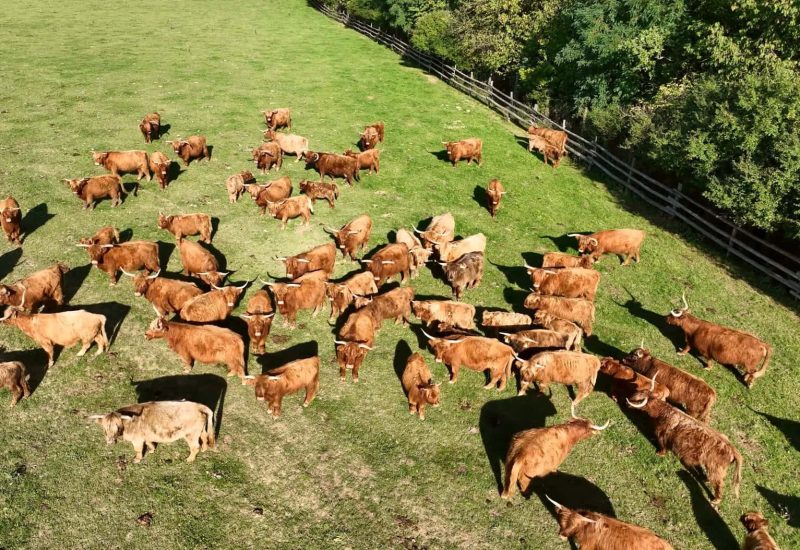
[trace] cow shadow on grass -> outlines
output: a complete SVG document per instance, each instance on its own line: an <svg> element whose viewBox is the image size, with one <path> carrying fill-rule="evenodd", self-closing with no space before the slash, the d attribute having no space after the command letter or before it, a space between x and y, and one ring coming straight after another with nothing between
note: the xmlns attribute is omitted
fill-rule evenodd
<svg viewBox="0 0 800 550"><path fill-rule="evenodd" d="M40 203L27 211L21 221L21 226L24 232L24 240L42 226L55 216L55 214L50 214L46 203Z"/></svg>
<svg viewBox="0 0 800 550"><path fill-rule="evenodd" d="M155 139L160 139L164 136L168 134L171 128L171 124L162 124L164 125L159 125L159 129L157 138Z"/></svg>
<svg viewBox="0 0 800 550"><path fill-rule="evenodd" d="M159 265L163 271L161 272L166 271L171 256L176 247L176 244L171 242L165 242L160 240L156 242L158 247Z"/></svg>
<svg viewBox="0 0 800 550"><path fill-rule="evenodd" d="M706 495L706 491L692 474L685 470L678 470L677 475L686 486L689 491L692 509L697 523L704 532L711 545L717 549L724 549L739 548L738 541L724 520L712 506Z"/></svg>
<svg viewBox="0 0 800 550"><path fill-rule="evenodd" d="M91 263L72 268L64 274L62 282L62 287L64 298L64 302L68 304L74 297L80 289L92 268L92 264Z"/></svg>
<svg viewBox="0 0 800 550"><path fill-rule="evenodd" d="M64 308L65 311L85 310L91 313L102 315L106 317L105 331L109 342L109 348L113 345L123 322L130 311L130 306L114 301L94 304L69 305Z"/></svg>
<svg viewBox="0 0 800 550"><path fill-rule="evenodd" d="M178 180L186 170L181 168L180 162L175 161L171 161L167 168L167 185Z"/></svg>
<svg viewBox="0 0 800 550"><path fill-rule="evenodd" d="M756 485L756 489L767 501L777 514L787 519L787 524L795 529L800 528L800 497L792 495L783 495L761 485Z"/></svg>
<svg viewBox="0 0 800 550"><path fill-rule="evenodd" d="M530 310L527 310L524 306L525 300L530 293L529 291L519 290L518 288L506 287L503 291L503 296L506 303L510 305L512 310L517 313L530 314Z"/></svg>
<svg viewBox="0 0 800 550"><path fill-rule="evenodd" d="M274 369L292 361L313 357L318 355L319 351L319 346L317 341L310 341L298 344L285 349L273 352L268 352L257 357L256 362L262 366L261 374L268 374L270 370Z"/></svg>
<svg viewBox="0 0 800 550"><path fill-rule="evenodd" d="M526 268L522 265L516 266L506 266L489 261L489 263L495 267L505 276L508 283L513 285L518 288L526 289L530 289L531 285L531 279Z"/></svg>
<svg viewBox="0 0 800 550"><path fill-rule="evenodd" d="M602 357L611 357L615 359L620 360L627 355L627 352L600 340L594 333L592 336L584 337L583 340L583 348L596 355Z"/></svg>
<svg viewBox="0 0 800 550"><path fill-rule="evenodd" d="M430 154L440 161L450 163L449 157L446 149L440 149L442 150L429 151Z"/></svg>
<svg viewBox="0 0 800 550"><path fill-rule="evenodd" d="M583 477L570 474L561 471L557 471L534 480L531 493L536 494L554 518L557 518L555 506L551 504L547 497L570 509L586 509L612 517L616 517L615 510L611 501L604 491L588 480Z"/></svg>
<svg viewBox="0 0 800 550"><path fill-rule="evenodd" d="M750 409L755 413L764 418L784 435L788 442L796 451L800 451L800 422L789 419L777 417L751 408Z"/></svg>
<svg viewBox="0 0 800 550"><path fill-rule="evenodd" d="M0 257L0 280L1 280L8 276L14 269L18 263L24 250L20 247L16 248L4 253Z"/></svg>
<svg viewBox="0 0 800 550"><path fill-rule="evenodd" d="M250 340L247 323L244 319L236 316L230 316L223 320L212 324L231 330L242 338L244 346L244 358L245 370L249 373L247 366L249 362L250 350ZM178 319L177 314L175 319Z"/></svg>
<svg viewBox="0 0 800 550"><path fill-rule="evenodd" d="M552 403L546 396L519 396L491 401L485 404L481 409L479 421L479 428L486 455L498 489L498 493L502 491L503 486L502 469L511 440L515 433L528 429L544 427L547 417L556 415L556 410Z"/></svg>
<svg viewBox="0 0 800 550"><path fill-rule="evenodd" d="M126 242L131 240L133 236L133 231L130 227L125 229L119 231L119 242L121 243Z"/></svg>
<svg viewBox="0 0 800 550"><path fill-rule="evenodd" d="M683 347L685 339L682 331L678 328L667 324L665 318L665 314L649 310L644 307L642 303L626 290L631 298L624 303L614 302L627 309L630 315L642 319L655 327L660 331L662 335L670 341L676 349Z"/></svg>
<svg viewBox="0 0 800 550"><path fill-rule="evenodd" d="M212 217L210 218L211 224L211 233L209 238L213 241L219 229L220 219L217 217Z"/></svg>
<svg viewBox="0 0 800 550"><path fill-rule="evenodd" d="M178 401L183 400L195 402L208 406L215 414L215 435L219 436L223 416L225 396L227 391L227 383L224 377L213 374L206 373L202 374L171 375L147 380L130 382L135 388L138 403L154 401Z"/></svg>
<svg viewBox="0 0 800 550"><path fill-rule="evenodd" d="M409 358L412 354L412 351L409 345L405 340L402 339L396 344L393 362L394 371L399 381L402 381L402 376Z"/></svg>
<svg viewBox="0 0 800 550"><path fill-rule="evenodd" d="M570 237L566 235L552 236L544 235L539 237L544 239L548 239L553 242L553 243L560 252L577 252L577 241L574 237Z"/></svg>
<svg viewBox="0 0 800 550"><path fill-rule="evenodd" d="M20 361L24 366L29 376L28 385L32 395L36 390L43 380L48 370L48 357L44 350L40 348L26 350L8 351L4 350L0 346L0 361Z"/></svg>
<svg viewBox="0 0 800 550"><path fill-rule="evenodd" d="M487 188L479 185L476 185L473 190L472 198L481 208L489 212L489 204L487 194Z"/></svg>

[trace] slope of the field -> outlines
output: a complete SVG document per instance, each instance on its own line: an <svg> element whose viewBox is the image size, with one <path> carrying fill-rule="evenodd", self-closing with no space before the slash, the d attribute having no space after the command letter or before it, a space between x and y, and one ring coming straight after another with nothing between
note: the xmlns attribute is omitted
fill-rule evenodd
<svg viewBox="0 0 800 550"><path fill-rule="evenodd" d="M217 366L198 365L189 381L180 380L181 364L163 341L144 341L144 331L154 317L150 304L134 297L127 278L114 288L73 243L105 224L114 224L134 239L160 240L172 273L181 269L170 235L155 228L157 212L206 212L220 219L213 245L224 254L236 280L283 273L274 258L329 241L321 225L339 226L360 213L370 213L375 224L370 248L384 243L395 228L411 227L439 212L453 212L461 236L483 231L488 239L486 271L481 285L464 299L480 307L519 308L529 283L521 266L544 252L573 246L564 233L614 227L640 227L648 232L640 265L622 268L614 257L602 260L595 336L586 342L591 353L618 356L644 342L655 354L707 380L719 393L711 426L727 434L746 457L740 498L728 490L719 514L710 508L704 490L672 456L658 458L648 437L600 390L580 404L579 414L612 427L577 446L556 475L535 486L566 504L588 506L650 528L680 548L733 548L742 535L738 515L753 508L764 512L785 549L798 545L798 426L800 341L797 316L773 297L755 290L705 251L624 209L616 193L566 161L557 171L544 166L514 139L517 130L488 110L400 60L395 54L322 16L300 0L124 3L118 6L94 0L45 3L22 0L0 9L0 195L13 194L22 204L30 232L21 251L2 244L0 276L11 281L61 260L73 267L67 282L70 304L105 312L116 327L111 353L94 359L66 349L45 376L43 353L14 327L0 327L6 357L24 360L32 372L33 395L10 411L7 391L0 391L0 548L563 548L556 522L537 496L501 501L497 487L507 440L517 430L567 421L570 401L564 387L554 387L552 398L482 390L483 377L467 370L455 386L443 385L442 405L422 422L409 415L397 373L408 355L424 344L411 329L386 324L363 368L360 384L340 383L333 355L332 330L324 318L301 313L296 331L275 325L266 356L247 358L252 373L318 349L323 364L319 397L305 411L299 395L285 399L283 418L274 422L251 392ZM248 150L261 142L261 108L291 106L295 132L308 137L314 150L343 150L351 146L365 123L383 119L387 129L380 176L366 176L353 188L343 188L336 210L319 203L309 228L292 222L283 233L275 220L259 217L249 196L229 205L222 182L231 173L252 167ZM137 127L140 116L155 109L171 127L167 139L203 133L214 147L212 161L192 164L163 192L150 182L114 210L106 200L92 212L83 211L61 179L101 173L90 160L90 150L147 148L172 154L164 140L145 147ZM217 405L220 449L187 465L185 444L164 445L136 466L129 443L106 446L101 430L85 416L164 395L198 396ZM663 318L685 290L696 314L761 335L776 348L769 372L749 392L726 367L704 372L697 358L675 356L676 335L664 327ZM485 164L452 168L440 158L441 140L483 137ZM494 176L510 191L495 221L474 196ZM449 289L426 270L412 283L419 296L449 296ZM295 182L313 175L289 157L282 172ZM423 350L437 380L446 380L446 370ZM339 260L337 277L358 267ZM153 515L149 527L136 522L147 511Z"/></svg>

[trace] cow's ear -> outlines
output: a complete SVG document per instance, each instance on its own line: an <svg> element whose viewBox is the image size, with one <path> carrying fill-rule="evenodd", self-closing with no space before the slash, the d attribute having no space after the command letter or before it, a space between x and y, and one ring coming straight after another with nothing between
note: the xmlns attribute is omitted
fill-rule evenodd
<svg viewBox="0 0 800 550"><path fill-rule="evenodd" d="M120 413L120 417L122 420L126 420L130 421L130 420L134 419L135 416L129 413Z"/></svg>

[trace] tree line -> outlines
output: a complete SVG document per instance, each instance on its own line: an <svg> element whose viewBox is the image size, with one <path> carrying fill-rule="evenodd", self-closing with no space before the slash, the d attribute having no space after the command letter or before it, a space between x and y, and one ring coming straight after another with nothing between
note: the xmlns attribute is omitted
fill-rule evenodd
<svg viewBox="0 0 800 550"><path fill-rule="evenodd" d="M328 5L378 24L410 40L416 48L440 56L483 78L491 76L554 119L568 118L585 135L631 153L655 175L703 197L736 222L783 239L800 240L800 3L792 0L325 0Z"/></svg>

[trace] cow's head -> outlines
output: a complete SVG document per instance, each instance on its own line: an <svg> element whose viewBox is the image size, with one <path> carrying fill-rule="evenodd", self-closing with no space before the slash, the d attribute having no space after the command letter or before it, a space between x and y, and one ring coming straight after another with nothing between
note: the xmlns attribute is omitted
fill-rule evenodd
<svg viewBox="0 0 800 550"><path fill-rule="evenodd" d="M274 218L278 214L287 201L285 199L277 202L267 201L267 209Z"/></svg>
<svg viewBox="0 0 800 550"><path fill-rule="evenodd" d="M554 505L559 526L559 537L565 541L574 537L585 529L592 527L596 524L596 520L592 519L581 514L580 511L574 511L569 509L550 498L549 496L545 495L548 500Z"/></svg>
<svg viewBox="0 0 800 550"><path fill-rule="evenodd" d="M144 272L141 272L137 274L130 273L122 269L123 274L133 278L134 295L138 297L145 295L151 284L160 274L160 270L150 275Z"/></svg>
<svg viewBox="0 0 800 550"><path fill-rule="evenodd" d="M246 170L239 173L240 176L245 184L249 184L257 182L256 181L256 179L250 171Z"/></svg>
<svg viewBox="0 0 800 550"><path fill-rule="evenodd" d="M246 186L246 190L250 195L253 200L257 200L259 194L270 184L264 185L254 184L250 184Z"/></svg>
<svg viewBox="0 0 800 550"><path fill-rule="evenodd" d="M437 408L440 404L440 389L441 383L435 384L429 379L426 383L417 385L417 388L424 401Z"/></svg>
<svg viewBox="0 0 800 550"><path fill-rule="evenodd" d="M173 140L167 142L173 149L176 154L180 156L183 149L190 146L188 140Z"/></svg>
<svg viewBox="0 0 800 550"><path fill-rule="evenodd" d="M284 263L286 271L286 277L290 279L294 279L304 274L309 271L310 260L306 258L301 257L302 255L298 256L286 257L276 257L275 259Z"/></svg>
<svg viewBox="0 0 800 550"><path fill-rule="evenodd" d="M107 252L115 246L114 244L99 244L95 243L95 244L90 245L87 249L92 265L97 265L102 263L103 258Z"/></svg>
<svg viewBox="0 0 800 550"><path fill-rule="evenodd" d="M649 350L644 348L644 340L641 346L633 350L626 356L622 359L622 363L627 366L640 370L651 364L653 359Z"/></svg>
<svg viewBox="0 0 800 550"><path fill-rule="evenodd" d="M285 310L286 297L289 292L300 287L300 283L276 283L263 281L272 291L276 304L281 311Z"/></svg>
<svg viewBox="0 0 800 550"><path fill-rule="evenodd" d="M77 195L80 195L81 191L88 181L89 178L80 178L76 179L65 179L63 180L69 187L72 192Z"/></svg>
<svg viewBox="0 0 800 550"><path fill-rule="evenodd" d="M313 166L317 163L320 158L320 153L309 150L302 153L301 158L306 162L307 166Z"/></svg>
<svg viewBox="0 0 800 550"><path fill-rule="evenodd" d="M739 518L748 533L750 533L768 527L769 523L767 519L760 513L756 511L751 511L744 514Z"/></svg>
<svg viewBox="0 0 800 550"><path fill-rule="evenodd" d="M601 372L609 376L614 377L620 374L627 372L628 370L625 366L621 364L616 360L610 357L606 357L601 360L600 367Z"/></svg>
<svg viewBox="0 0 800 550"><path fill-rule="evenodd" d="M351 342L335 340L337 361L340 368L351 369L355 367L360 367L368 352L374 349L363 342Z"/></svg>
<svg viewBox="0 0 800 550"><path fill-rule="evenodd" d="M206 284L220 286L223 284L224 278L231 272L223 272L216 270L201 272L197 273L201 280L205 282Z"/></svg>
<svg viewBox="0 0 800 550"><path fill-rule="evenodd" d="M271 313L261 314L249 313L241 314L241 316L246 322L248 326L248 330L252 338L258 339L265 335L269 332L273 318L275 314L272 311Z"/></svg>
<svg viewBox="0 0 800 550"><path fill-rule="evenodd" d="M108 446L114 444L123 437L126 424L134 418L133 414L127 413L113 412L103 415L91 415L89 418L96 421L103 429Z"/></svg>
<svg viewBox="0 0 800 550"><path fill-rule="evenodd" d="M428 338L428 344L431 348L434 354L436 362L442 362L443 355L454 345L464 341L464 338L455 339L438 337L434 337L430 335L423 330L423 334Z"/></svg>
<svg viewBox="0 0 800 550"><path fill-rule="evenodd" d="M249 283L247 280L243 285L236 287L238 286L231 285L223 287L212 285L215 290L221 293L228 307L232 308L236 306L236 304L240 298L243 291Z"/></svg>
<svg viewBox="0 0 800 550"><path fill-rule="evenodd" d="M685 307L671 310L670 314L665 317L665 320L668 325L670 325L682 327L686 322L688 315L689 311L689 306L684 293L682 296L683 306Z"/></svg>
<svg viewBox="0 0 800 550"><path fill-rule="evenodd" d="M145 339L148 340L164 338L168 331L169 325L167 321L160 317L158 317L152 321L145 333Z"/></svg>
<svg viewBox="0 0 800 550"><path fill-rule="evenodd" d="M97 165L104 165L108 157L109 152L92 152L93 162Z"/></svg>
<svg viewBox="0 0 800 550"><path fill-rule="evenodd" d="M578 242L578 250L580 254L584 254L591 255L595 252L599 244L597 239L592 235L585 235L575 233L571 234L568 234L568 236L576 238Z"/></svg>
<svg viewBox="0 0 800 550"><path fill-rule="evenodd" d="M4 285L0 285L0 305L13 306L21 306L22 304L19 291L11 286Z"/></svg>
<svg viewBox="0 0 800 550"><path fill-rule="evenodd" d="M157 224L157 227L161 229L169 229L175 216L166 216L159 212Z"/></svg>
<svg viewBox="0 0 800 550"><path fill-rule="evenodd" d="M535 292L547 278L551 276L556 275L555 271L548 269L537 268L533 268L530 273L531 273L532 283Z"/></svg>

